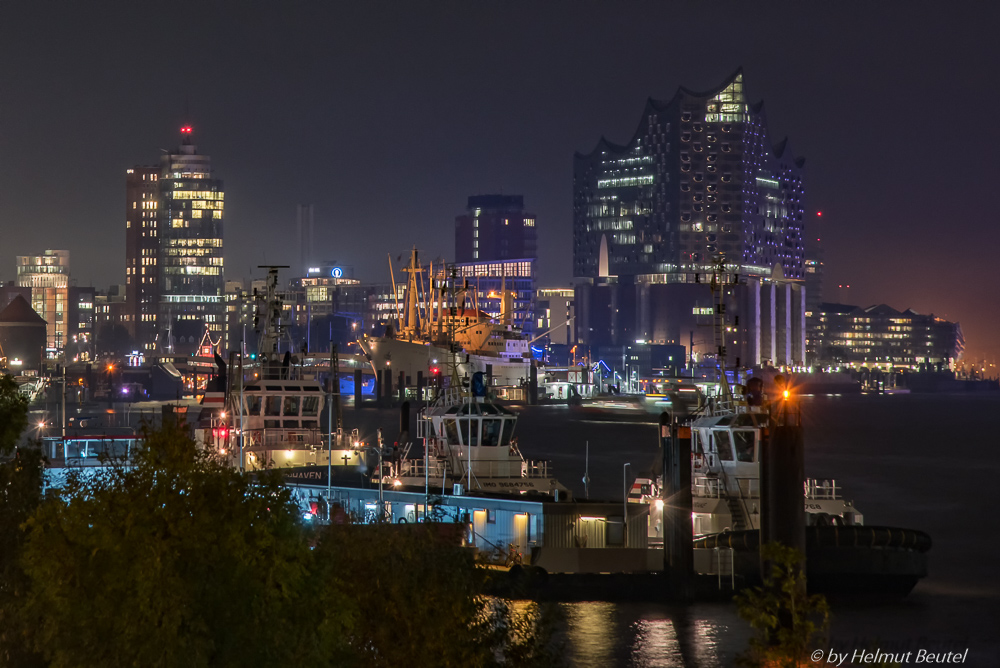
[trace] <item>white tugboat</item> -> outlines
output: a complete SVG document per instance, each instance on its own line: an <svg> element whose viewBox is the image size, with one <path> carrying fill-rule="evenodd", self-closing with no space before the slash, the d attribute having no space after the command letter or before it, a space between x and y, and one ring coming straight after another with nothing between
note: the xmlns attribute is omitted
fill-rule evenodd
<svg viewBox="0 0 1000 668"><path fill-rule="evenodd" d="M289 483L327 484L367 484L376 469L377 452L360 438L357 431L349 432L333 427L333 406L328 414L327 430L323 432L320 418L329 399L313 370L298 363L291 353L291 342L287 341L285 352L281 351L282 337L287 330L281 322L282 304L277 289L278 267L269 267L266 292L258 297L254 324L261 325L259 346L261 363L253 381L243 382L243 367L229 371L235 380L228 384L228 392L206 393L203 405L208 406L214 401L220 409L195 430L196 440L204 447L212 449L238 467L253 471L271 467L279 469ZM336 368L331 358L330 369ZM226 374L221 364L220 375Z"/></svg>
<svg viewBox="0 0 1000 668"><path fill-rule="evenodd" d="M692 458L692 524L695 537L731 531L760 530L760 458L762 442L774 425L767 405L755 405L740 394L730 395L729 400L714 405L703 415L695 417L690 423ZM863 525L864 518L851 501L845 500L836 480L806 479L803 484L803 499L807 525ZM654 502L659 496L660 479L636 479L629 497L632 502L651 503L650 538L658 539L662 526L662 508Z"/></svg>
<svg viewBox="0 0 1000 668"><path fill-rule="evenodd" d="M467 491L506 494L544 494L553 496L557 500L567 500L570 495L570 491L555 479L550 462L526 460L520 452L514 434L517 417L514 413L487 400L482 374L473 375L471 391L456 387L445 389L435 402L420 413L417 436L423 441L425 455L422 459L409 459L405 452L396 466L394 482L410 487L425 487L430 493Z"/></svg>

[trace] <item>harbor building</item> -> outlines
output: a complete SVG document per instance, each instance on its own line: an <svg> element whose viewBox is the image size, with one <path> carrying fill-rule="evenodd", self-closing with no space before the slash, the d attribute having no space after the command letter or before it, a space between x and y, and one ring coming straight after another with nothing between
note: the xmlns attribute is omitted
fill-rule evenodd
<svg viewBox="0 0 1000 668"><path fill-rule="evenodd" d="M884 304L865 307L824 302L818 307L817 330L819 343L817 363L822 366L865 368L882 370L907 369L919 371L954 371L956 363L964 353L964 336L960 325L934 316L921 314L909 309L898 311Z"/></svg>
<svg viewBox="0 0 1000 668"><path fill-rule="evenodd" d="M126 305L127 317L125 325L137 348L150 353L155 347L159 301L159 280L160 242L158 219L159 192L158 184L161 168L157 166L136 166L126 171Z"/></svg>
<svg viewBox="0 0 1000 668"><path fill-rule="evenodd" d="M803 226L803 158L796 157L787 139L773 144L769 135L763 103L750 104L741 69L715 88L701 93L682 88L668 101L648 99L636 132L626 144L616 144L602 137L591 152L574 157L573 267L576 279L577 340L595 352L598 347L629 345L639 341L657 345L688 345L696 357L725 353L728 365L801 364L805 361L805 310Z"/></svg>
<svg viewBox="0 0 1000 668"><path fill-rule="evenodd" d="M199 154L193 140L193 128L186 124L181 130L181 144L175 151L162 155L157 187L157 226L154 230L159 242L157 262L153 267L157 270L159 305L156 322L157 334L157 350L168 354L185 355L195 352L207 331L214 347L225 349L232 346L226 340L226 311L223 251L224 195L223 181L213 175L210 156Z"/></svg>

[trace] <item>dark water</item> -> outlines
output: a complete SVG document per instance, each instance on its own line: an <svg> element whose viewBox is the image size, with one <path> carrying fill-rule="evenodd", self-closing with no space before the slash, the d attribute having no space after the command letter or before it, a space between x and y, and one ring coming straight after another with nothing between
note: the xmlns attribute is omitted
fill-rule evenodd
<svg viewBox="0 0 1000 668"><path fill-rule="evenodd" d="M965 666L1000 666L1000 465L1000 395L923 395L803 397L802 404L806 436L806 472L809 477L834 478L865 516L865 523L921 529L933 537L929 574L904 601L879 605L833 604L832 648L841 653L862 649L902 652L970 650ZM593 602L565 605L570 665L577 667L634 666L729 666L746 645L751 629L736 616L734 605L714 603L685 607ZM589 440L590 498L621 501L623 464L632 463L631 477L649 468L657 446L655 425L576 421L565 407L543 406L520 409L519 440L526 457L552 460L560 480L579 497L584 497L585 449ZM389 411L346 410L345 421L373 431L377 423L395 436L399 420Z"/></svg>

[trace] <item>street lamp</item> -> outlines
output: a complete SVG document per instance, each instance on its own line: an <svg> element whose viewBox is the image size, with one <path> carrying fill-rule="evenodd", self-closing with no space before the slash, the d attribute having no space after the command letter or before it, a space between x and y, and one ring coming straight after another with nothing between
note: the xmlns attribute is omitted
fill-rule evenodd
<svg viewBox="0 0 1000 668"><path fill-rule="evenodd" d="M627 471L631 464L626 462L623 466L623 546L627 548L627 508L628 498L627 475Z"/></svg>

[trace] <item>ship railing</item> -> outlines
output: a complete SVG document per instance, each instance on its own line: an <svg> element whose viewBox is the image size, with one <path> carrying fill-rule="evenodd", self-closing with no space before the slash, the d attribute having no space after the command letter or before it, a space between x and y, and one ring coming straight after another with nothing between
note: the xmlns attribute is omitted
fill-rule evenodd
<svg viewBox="0 0 1000 668"><path fill-rule="evenodd" d="M506 461L472 460L472 472L474 476L486 478L549 478L553 476L553 469L550 461ZM399 462L399 476L424 477L426 468L428 477L442 477L446 471L452 476L466 474L468 469L468 460L459 460L460 471L456 472L451 470L447 465L447 460L431 460L425 465L424 459L410 459Z"/></svg>
<svg viewBox="0 0 1000 668"><path fill-rule="evenodd" d="M760 497L760 482L758 477L734 477L739 493L740 499L755 499Z"/></svg>
<svg viewBox="0 0 1000 668"><path fill-rule="evenodd" d="M714 550L713 559L718 577L718 589L723 591L723 584L728 578L730 590L735 590L735 550L732 548L724 548L716 547Z"/></svg>
<svg viewBox="0 0 1000 668"><path fill-rule="evenodd" d="M707 498L719 498L723 495L722 482L718 477L697 476L692 479L692 492L693 496Z"/></svg>
<svg viewBox="0 0 1000 668"><path fill-rule="evenodd" d="M805 498L813 500L834 500L842 498L836 480L821 480L809 478L804 483Z"/></svg>
<svg viewBox="0 0 1000 668"><path fill-rule="evenodd" d="M244 434L244 447L264 447L278 449L300 448L304 445L326 445L326 439L319 429L263 429L246 430Z"/></svg>

